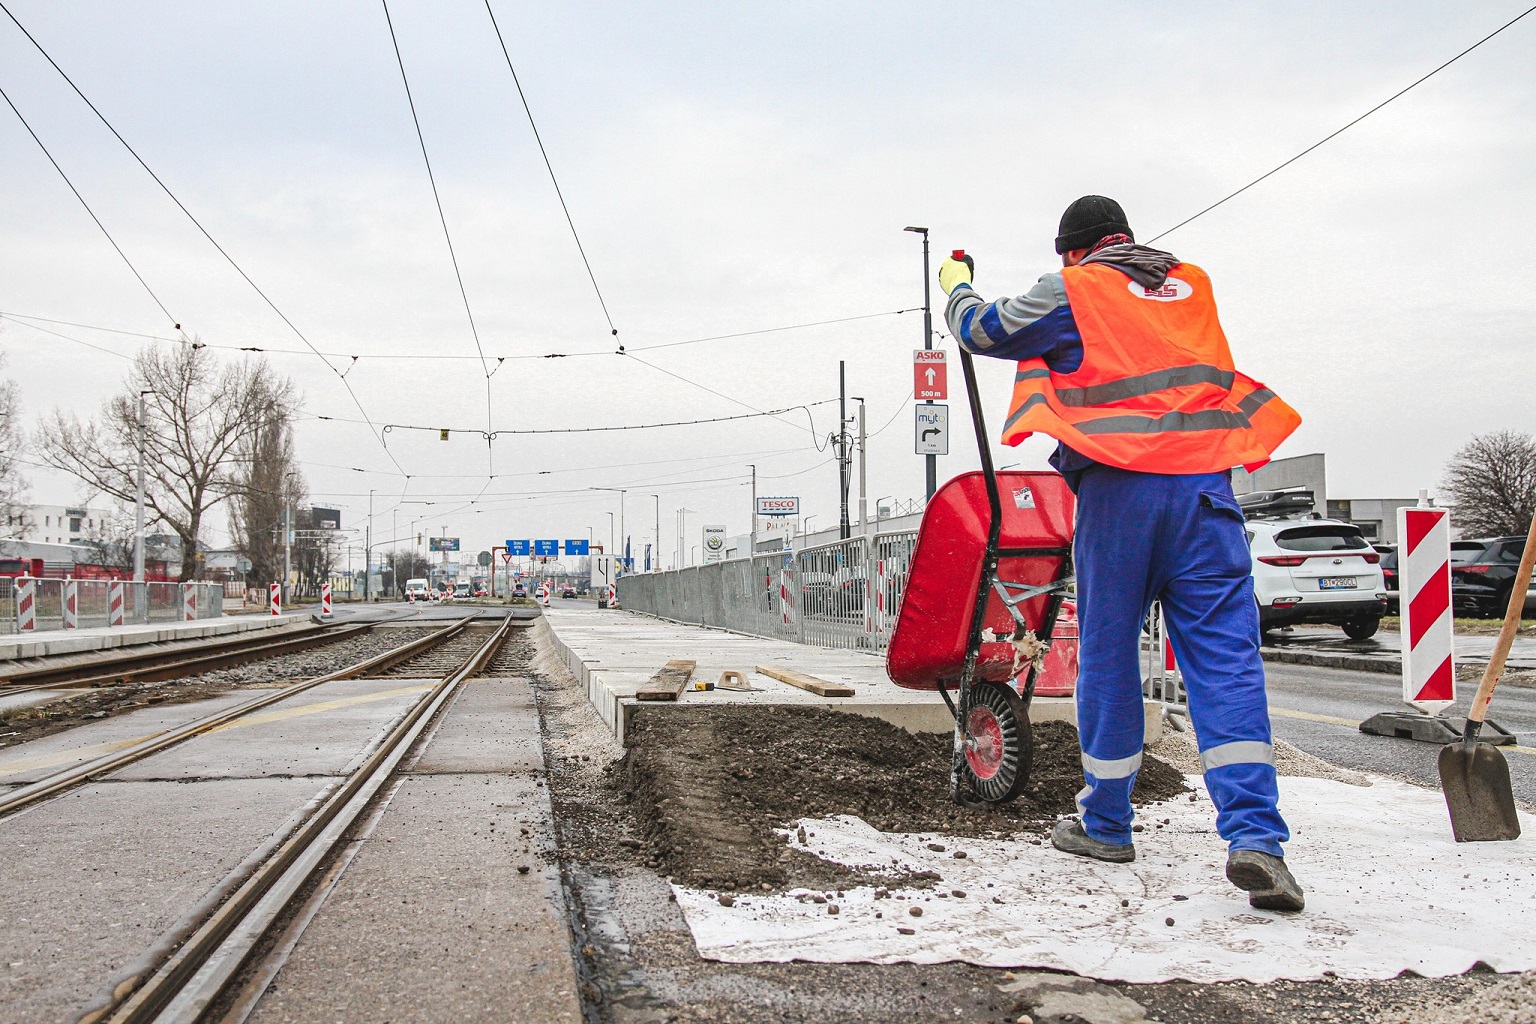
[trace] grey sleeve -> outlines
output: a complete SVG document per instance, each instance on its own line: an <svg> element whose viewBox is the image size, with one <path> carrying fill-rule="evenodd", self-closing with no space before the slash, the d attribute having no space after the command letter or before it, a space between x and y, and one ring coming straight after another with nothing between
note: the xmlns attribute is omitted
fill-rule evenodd
<svg viewBox="0 0 1536 1024"><path fill-rule="evenodd" d="M1068 304L1060 273L1050 273L1041 277L1035 285L1024 294L987 303L969 286L958 287L952 294L946 309L946 318L951 335L970 352L1007 358L1023 358L1040 353L1028 352L1030 328L1043 318Z"/></svg>

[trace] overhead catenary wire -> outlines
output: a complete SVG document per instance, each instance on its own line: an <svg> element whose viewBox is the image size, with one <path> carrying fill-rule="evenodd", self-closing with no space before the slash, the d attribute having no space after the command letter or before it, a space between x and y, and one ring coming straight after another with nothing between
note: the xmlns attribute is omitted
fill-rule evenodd
<svg viewBox="0 0 1536 1024"><path fill-rule="evenodd" d="M337 369L220 244L147 163L12 12L4 1L0 0L0 8L100 121L223 258L309 350L320 359L338 378L390 459L403 474L404 469L395 458L341 370Z"/></svg>
<svg viewBox="0 0 1536 1024"><path fill-rule="evenodd" d="M1536 5L1528 8L1441 64L1344 125L1280 164L1220 199L1148 240L1148 244L1153 243L1204 215L1212 211L1299 160L1391 103L1526 17L1536 11Z"/></svg>
<svg viewBox="0 0 1536 1024"><path fill-rule="evenodd" d="M834 403L837 399L828 399L815 402L799 404L772 410L755 410L749 413L689 420L638 424L556 428L506 428L485 432L479 430L410 424L384 424L384 431L405 430L426 432L437 434L444 430L454 433L481 434L493 440L502 435L532 435L612 432L705 424L763 417L777 417L786 413ZM352 423L362 422L350 418L316 414L309 418L321 421Z"/></svg>
<svg viewBox="0 0 1536 1024"><path fill-rule="evenodd" d="M533 116L490 2L485 0L486 9L535 139L579 253L613 337L617 338L619 333L614 323L577 230Z"/></svg>
<svg viewBox="0 0 1536 1024"><path fill-rule="evenodd" d="M179 332L181 326L179 321L168 309L107 228L21 112L1 86L0 94L47 159L142 287L156 305Z"/></svg>
<svg viewBox="0 0 1536 1024"><path fill-rule="evenodd" d="M387 0L381 0L382 6L405 92L432 194L468 322L480 361L485 380L487 433L490 433L493 419L490 377L494 372L487 364L485 355L439 192L399 44L389 9ZM493 449L487 445L488 471L494 473Z"/></svg>

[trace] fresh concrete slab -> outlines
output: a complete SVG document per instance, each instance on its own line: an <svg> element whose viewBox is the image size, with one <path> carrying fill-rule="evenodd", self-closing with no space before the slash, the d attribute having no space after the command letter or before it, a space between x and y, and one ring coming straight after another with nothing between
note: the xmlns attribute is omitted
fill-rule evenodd
<svg viewBox="0 0 1536 1024"><path fill-rule="evenodd" d="M669 708L727 704L815 706L880 718L913 732L950 732L954 722L937 692L905 689L889 681L881 657L857 651L828 649L667 622L637 613L584 607L551 607L544 617L554 649L585 689L589 700L621 744L635 713L666 713ZM725 669L741 671L760 692L685 690L678 702L641 702L634 699L635 691L668 660L685 657L697 661L694 679L716 681ZM778 664L825 680L852 685L857 693L851 698L821 697L752 671L759 664ZM1031 721L1075 721L1075 704L1070 698L1036 698L1031 705ZM1162 737L1161 706L1154 702L1146 702L1146 739L1149 744Z"/></svg>
<svg viewBox="0 0 1536 1024"><path fill-rule="evenodd" d="M207 782L105 783L90 786L0 820L0 904L5 907L5 925L0 930L0 1023L72 1020L253 850L283 827L284 822L326 783L312 779L250 779Z"/></svg>
<svg viewBox="0 0 1536 1024"><path fill-rule="evenodd" d="M301 937L249 1020L254 1024L389 1020L393 1022L492 1021L580 1024L582 1017L564 904L553 854L552 816L543 773L537 713L528 684L522 679L478 680L462 691L377 825Z"/></svg>

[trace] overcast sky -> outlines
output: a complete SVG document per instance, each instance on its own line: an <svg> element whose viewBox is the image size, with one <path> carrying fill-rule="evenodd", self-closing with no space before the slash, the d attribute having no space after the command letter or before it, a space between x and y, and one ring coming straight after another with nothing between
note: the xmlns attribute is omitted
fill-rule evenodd
<svg viewBox="0 0 1536 1024"><path fill-rule="evenodd" d="M936 258L959 246L974 254L982 294L1020 293L1058 262L1051 245L1062 208L1085 192L1117 197L1145 241L1362 113L1518 13L1522 3L755 3L535 4L492 2L621 343L638 347L921 306L920 242L904 225L930 226ZM375 423L454 428L451 438L397 428L378 441L361 420L341 382L220 258L8 20L0 18L0 82L184 329L208 343L299 352L268 357L304 394L296 440L312 496L361 526L372 488L376 538L445 529L472 552L511 537L606 535L619 495L580 488L627 487L627 530L641 546L657 528L670 553L677 508L688 507L688 546L705 522L747 530L752 463L763 495L800 495L818 527L836 520L836 470L824 448L836 409L644 431L499 437L486 449L486 384L445 245L381 5L367 2L5 2L284 313L323 351L361 356L346 377ZM1306 422L1278 454L1328 453L1331 497L1401 496L1438 483L1446 457L1478 431L1533 428L1531 341L1536 330L1536 14L1301 161L1159 243L1210 272L1238 365L1289 400ZM390 7L482 345L489 357L612 352L614 342L557 201L482 2L397 0ZM912 453L911 350L923 342L920 313L640 352L504 361L491 379L491 425L501 431L649 423L733 415L836 398L838 360L847 360L848 390L869 402L869 498L920 496L923 462ZM170 337L170 327L10 112L0 107L0 311ZM117 388L141 338L46 324L105 353L5 320L0 345L33 419L59 406L89 413ZM954 396L952 455L939 461L941 480L977 464L962 395ZM987 360L982 381L994 437L1005 410L1011 367ZM33 470L33 500L64 503L83 496L69 479ZM1051 444L1037 438L997 459L1042 468Z"/></svg>

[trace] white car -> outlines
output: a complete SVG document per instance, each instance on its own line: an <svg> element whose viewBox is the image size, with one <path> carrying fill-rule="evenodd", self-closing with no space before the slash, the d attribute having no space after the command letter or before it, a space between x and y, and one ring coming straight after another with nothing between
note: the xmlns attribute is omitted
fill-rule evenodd
<svg viewBox="0 0 1536 1024"><path fill-rule="evenodd" d="M1262 631L1303 623L1339 625L1351 639L1365 639L1375 634L1388 602L1380 563L1381 557L1354 524L1318 519L1257 519L1245 523L1251 551L1254 583Z"/></svg>

